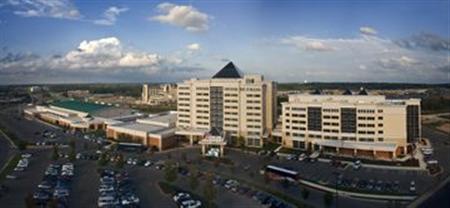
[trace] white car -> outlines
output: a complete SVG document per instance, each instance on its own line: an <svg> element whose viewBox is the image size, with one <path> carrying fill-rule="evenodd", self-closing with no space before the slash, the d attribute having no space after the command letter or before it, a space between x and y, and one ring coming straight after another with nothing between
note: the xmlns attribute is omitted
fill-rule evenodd
<svg viewBox="0 0 450 208"><path fill-rule="evenodd" d="M183 201L181 203L181 206L179 207L184 208L196 208L201 207L202 204L201 201L197 200L192 200L193 199L189 200Z"/></svg>
<svg viewBox="0 0 450 208"><path fill-rule="evenodd" d="M115 206L119 204L119 202L115 197L111 196L107 196L103 197L99 197L97 203L98 207L108 207Z"/></svg>
<svg viewBox="0 0 450 208"><path fill-rule="evenodd" d="M6 175L6 179L10 179L14 180L17 179L17 176L13 175Z"/></svg>
<svg viewBox="0 0 450 208"><path fill-rule="evenodd" d="M178 193L173 196L173 200L176 202L178 202L180 199L191 198L190 194L181 192Z"/></svg>
<svg viewBox="0 0 450 208"><path fill-rule="evenodd" d="M411 181L410 184L410 190L409 188L410 192L415 192L416 191L415 182L416 181Z"/></svg>
<svg viewBox="0 0 450 208"><path fill-rule="evenodd" d="M298 159L300 161L304 161L302 160L306 159L306 155L307 154L304 153L300 154L300 155Z"/></svg>
<svg viewBox="0 0 450 208"><path fill-rule="evenodd" d="M69 196L69 191L66 189L55 189L53 195L53 196L57 198L61 197L65 197Z"/></svg>
<svg viewBox="0 0 450 208"><path fill-rule="evenodd" d="M114 187L112 186L107 186L101 185L98 191L101 193L104 192L109 192L114 191Z"/></svg>
<svg viewBox="0 0 450 208"><path fill-rule="evenodd" d="M362 165L360 160L358 160L354 162L353 165L353 169L355 170L359 170L360 169Z"/></svg>
<svg viewBox="0 0 450 208"><path fill-rule="evenodd" d="M153 163L150 161L146 161L144 165L146 167L148 167L152 165Z"/></svg>

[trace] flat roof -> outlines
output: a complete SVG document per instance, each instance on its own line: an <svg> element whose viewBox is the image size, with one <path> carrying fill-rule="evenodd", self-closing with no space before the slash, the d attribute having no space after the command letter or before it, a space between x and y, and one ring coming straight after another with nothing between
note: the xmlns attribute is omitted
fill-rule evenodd
<svg viewBox="0 0 450 208"><path fill-rule="evenodd" d="M177 114L175 113L168 112L168 113L154 115L150 115L149 117L142 118L138 120L138 122L151 124L160 123L167 123L165 124L175 123L177 118Z"/></svg>
<svg viewBox="0 0 450 208"><path fill-rule="evenodd" d="M93 113L93 112L108 108L110 107L108 106L98 104L85 102L74 100L66 100L64 101L59 101L51 103L50 105L53 106L67 109L77 111L88 113Z"/></svg>
<svg viewBox="0 0 450 208"><path fill-rule="evenodd" d="M126 123L124 123L112 125L111 124L111 128L116 129L120 131L120 129L127 130L137 131L149 133L153 134L157 134L162 133L171 129L175 129L174 128L168 127L159 126L155 125L147 124L135 122L130 122Z"/></svg>
<svg viewBox="0 0 450 208"><path fill-rule="evenodd" d="M121 108L105 106L104 108L100 108L91 113L92 116L106 118L116 118L118 119L123 118L127 118L132 115L135 115L137 111L129 108Z"/></svg>

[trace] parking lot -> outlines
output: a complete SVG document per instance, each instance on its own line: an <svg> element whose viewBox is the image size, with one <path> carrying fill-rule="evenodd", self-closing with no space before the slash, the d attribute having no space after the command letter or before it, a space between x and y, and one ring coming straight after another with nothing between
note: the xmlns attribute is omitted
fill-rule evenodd
<svg viewBox="0 0 450 208"><path fill-rule="evenodd" d="M5 179L4 183L9 189L8 193L4 195L0 198L0 205L7 205L7 207L25 207L25 198L28 194L32 194L36 189L37 185L41 182L41 180L44 175L45 168L47 167L50 162L50 152L48 151L37 150L33 151L31 150L32 157L28 160L30 161L28 168L23 171L17 172L15 170L14 174L18 177L15 179Z"/></svg>
<svg viewBox="0 0 450 208"><path fill-rule="evenodd" d="M260 156L226 148L225 157L235 164L231 165L219 165L203 160L202 164L197 164L199 171L212 172L219 176L236 178L243 183L250 182L256 185L286 194L293 198L300 200L302 186L285 186L279 182L265 182L264 177L258 172L269 164L290 168L299 172L301 178L313 181L323 185L334 187L337 182L341 188L362 192L402 194L411 194L410 185L413 180L415 184L415 193L420 194L426 191L439 182L439 178L428 175L426 171L396 170L376 169L363 167L356 171L350 166L343 168L337 168L323 162L312 162L287 160L283 158ZM51 149L36 149L31 151L33 155L30 161L30 166L23 172L17 173L18 178L14 180L6 180L4 184L11 188L8 194L0 198L0 205L7 204L11 207L23 207L25 197L34 191L42 179L44 172L50 161ZM8 116L1 116L0 122L8 123L18 135L32 142L42 142L49 138L42 135L47 129L56 135L54 139L66 144L70 137L76 139L77 152L86 153L94 156L98 146L97 140L92 137L86 138L84 134L72 135L38 122L15 118L14 110L8 109ZM96 205L98 197L99 177L97 173L97 160L81 159L73 162L77 170L72 183L69 207L91 207ZM141 200L141 204L152 207L177 207L170 197L161 192L156 182L164 180L164 172L162 171L137 165L125 165L125 169L129 172L135 184L136 193ZM147 158L153 161L164 161L171 158L184 164L182 157L184 153L189 161L196 161L201 156L199 147L184 148L153 154L123 153L126 157L137 158ZM424 127L424 136L430 139L435 149L434 156L444 168L444 177L448 174L449 166L450 148L445 142L449 139L445 136ZM217 187L218 193L215 201L219 207L249 207L260 206L255 200L227 190L221 187ZM385 207L389 203L385 201L372 201L368 205L366 200L344 197L339 197L339 206ZM306 203L316 206L323 206L323 192L311 189L311 193ZM174 183L182 187L187 187L187 181L180 178ZM390 190L398 181L398 189ZM369 190L368 185L373 180L373 187ZM380 189L375 187L381 181Z"/></svg>

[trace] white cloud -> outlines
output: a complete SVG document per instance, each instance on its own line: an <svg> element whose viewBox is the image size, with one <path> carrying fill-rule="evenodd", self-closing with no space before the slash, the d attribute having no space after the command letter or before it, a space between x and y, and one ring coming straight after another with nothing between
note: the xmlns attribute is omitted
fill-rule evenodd
<svg viewBox="0 0 450 208"><path fill-rule="evenodd" d="M92 80L107 80L107 77L120 81L126 80L131 81L136 80L143 81L150 73L153 79L157 79L171 77L192 77L194 73L204 69L199 65L190 63L180 54L172 54L164 55L137 50L124 46L120 40L116 37L108 37L94 40L84 40L75 48L61 55L43 57L33 54L22 54L5 53L6 55L0 57L0 80L8 80L6 77L14 78L15 82L20 82L19 77L26 78L33 83L33 76L39 76L44 80L48 80L55 76L65 80L81 79L82 82L84 78Z"/></svg>
<svg viewBox="0 0 450 208"><path fill-rule="evenodd" d="M193 51L197 51L201 49L201 48L200 44L196 43L193 43L188 45L185 47L189 50Z"/></svg>
<svg viewBox="0 0 450 208"><path fill-rule="evenodd" d="M129 10L128 8L124 7L117 7L114 6L110 7L106 10L104 12L102 16L103 17L102 19L94 20L94 24L103 25L114 25L117 20L117 18L120 14Z"/></svg>
<svg viewBox="0 0 450 208"><path fill-rule="evenodd" d="M297 51L282 51L277 47L276 57L283 57L286 71L299 74L303 73L306 77L301 77L301 79L324 80L331 80L331 77L315 75L315 77L307 77L312 75L309 72L311 68L315 68L330 72L336 79L340 78L341 81L357 80L364 81L375 81L379 80L392 81L415 81L422 80L435 82L443 80L440 69L444 66L448 65L448 56L444 50L431 50L425 47L421 48L417 47L405 47L394 40L371 35L362 34L353 38L316 38L301 36L291 36L277 40L282 44L295 48ZM277 60L270 59L266 61L276 62ZM324 53L313 53L310 51L318 51ZM404 71L408 71L407 75Z"/></svg>
<svg viewBox="0 0 450 208"><path fill-rule="evenodd" d="M162 3L157 6L158 10L161 14L156 16L151 17L150 19L158 22L172 25L184 28L185 30L193 32L205 31L209 28L208 24L211 17L206 14L201 12L194 7L190 6L182 5L178 5L170 3Z"/></svg>
<svg viewBox="0 0 450 208"><path fill-rule="evenodd" d="M14 14L25 17L46 17L66 19L77 19L81 18L80 12L78 10L69 0L9 0L8 3L15 9Z"/></svg>
<svg viewBox="0 0 450 208"><path fill-rule="evenodd" d="M364 34L365 35L376 35L377 33L377 32L374 28L366 26L362 27L360 27L360 33Z"/></svg>
<svg viewBox="0 0 450 208"><path fill-rule="evenodd" d="M159 55L155 53L151 53L137 52L124 50L122 45L119 39L115 37L109 37L96 40L86 41L87 40L81 42L76 50L69 51L61 60L58 60L60 64L67 66L70 69L78 69L82 68L95 69L105 69L109 68L113 69L122 67L129 68L143 67L148 69L158 65L160 63L161 59Z"/></svg>
<svg viewBox="0 0 450 208"><path fill-rule="evenodd" d="M384 67L385 68L394 68L407 69L411 69L412 67L412 66L420 64L420 63L417 59L406 56L402 55L404 56L397 57L385 58L381 58L379 61L380 65Z"/></svg>

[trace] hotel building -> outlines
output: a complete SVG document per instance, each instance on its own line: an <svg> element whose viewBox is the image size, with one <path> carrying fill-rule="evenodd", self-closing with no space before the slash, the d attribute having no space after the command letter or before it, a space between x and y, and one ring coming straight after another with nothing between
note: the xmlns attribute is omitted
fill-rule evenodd
<svg viewBox="0 0 450 208"><path fill-rule="evenodd" d="M413 145L421 136L420 113L420 99L393 100L387 99L383 96L361 95L290 95L288 102L282 104L282 145L291 148L315 151L319 150L324 153L338 154L344 156L352 156L376 159L393 159L400 155L405 155L413 149Z"/></svg>
<svg viewBox="0 0 450 208"><path fill-rule="evenodd" d="M262 75L243 75L231 61L210 79L190 79L178 84L177 107L177 135L182 135L190 138L191 143L202 139L211 129L215 129L221 133L225 138L236 138L240 136L244 137L246 146L258 147L262 147L265 138L270 134L275 122L276 114L276 85L274 82L265 80Z"/></svg>

